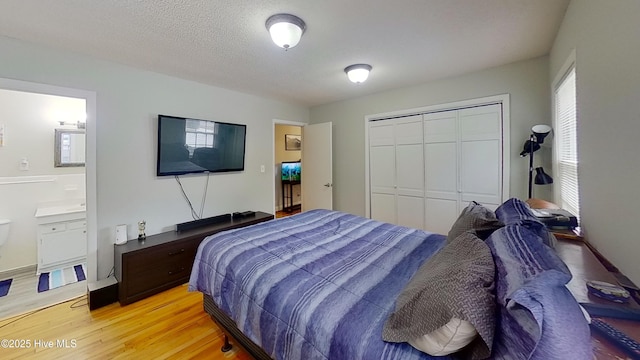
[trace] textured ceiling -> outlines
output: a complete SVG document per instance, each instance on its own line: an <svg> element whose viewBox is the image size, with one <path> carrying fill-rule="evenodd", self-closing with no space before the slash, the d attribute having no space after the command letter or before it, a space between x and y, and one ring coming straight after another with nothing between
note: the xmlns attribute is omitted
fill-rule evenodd
<svg viewBox="0 0 640 360"><path fill-rule="evenodd" d="M82 54L139 68L247 93L313 106L422 83L548 54L570 0L324 0L320 1L274 0L257 1L243 0L1 0L0 5L0 35ZM306 22L307 29L299 45L287 51L272 44L264 23L270 15L282 12L295 14ZM342 69L352 63L368 63L374 67L367 82L357 85L348 81Z"/></svg>

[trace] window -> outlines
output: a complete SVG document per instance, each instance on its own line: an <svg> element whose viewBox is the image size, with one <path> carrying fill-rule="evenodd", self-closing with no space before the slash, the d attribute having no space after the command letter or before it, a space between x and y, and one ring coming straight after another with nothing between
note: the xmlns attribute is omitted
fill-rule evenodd
<svg viewBox="0 0 640 360"><path fill-rule="evenodd" d="M186 124L186 144L190 154L190 156L193 156L193 152L195 148L201 148L206 147L211 148L215 147L215 140L218 129L218 124L214 122L210 121L187 119Z"/></svg>
<svg viewBox="0 0 640 360"><path fill-rule="evenodd" d="M564 209L579 217L580 208L578 171L577 125L576 96L576 74L574 64L571 64L568 70L555 87L554 96L555 148L556 152L554 164L555 174L557 180L556 193L556 202Z"/></svg>

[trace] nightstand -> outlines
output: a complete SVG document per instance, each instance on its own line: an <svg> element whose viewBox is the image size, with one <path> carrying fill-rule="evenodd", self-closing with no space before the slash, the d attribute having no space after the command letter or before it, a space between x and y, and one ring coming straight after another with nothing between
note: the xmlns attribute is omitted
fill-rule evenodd
<svg viewBox="0 0 640 360"><path fill-rule="evenodd" d="M547 229L558 239L562 239L576 241L584 241L584 238L582 234L581 229L578 227L574 229L552 229L554 228Z"/></svg>
<svg viewBox="0 0 640 360"><path fill-rule="evenodd" d="M584 238L582 234L581 229L578 227L573 229L559 229L549 228L549 230L556 238L561 239L577 241L584 241ZM531 208L536 209L561 209L557 205L551 202L540 199L531 198L525 201Z"/></svg>
<svg viewBox="0 0 640 360"><path fill-rule="evenodd" d="M614 284L618 283L615 277L601 262L599 258L592 252L587 243L559 239L555 249L558 255L565 263L571 272L572 278L566 286L579 303L608 305L609 306L619 306L623 308L640 309L639 305L632 299L626 304L619 304L608 301L589 294L586 285L587 280L598 280ZM594 351L594 359L625 359L629 358L625 353L608 340L597 333L592 333L592 340ZM640 328L637 321L609 318L605 321L635 340L640 342Z"/></svg>

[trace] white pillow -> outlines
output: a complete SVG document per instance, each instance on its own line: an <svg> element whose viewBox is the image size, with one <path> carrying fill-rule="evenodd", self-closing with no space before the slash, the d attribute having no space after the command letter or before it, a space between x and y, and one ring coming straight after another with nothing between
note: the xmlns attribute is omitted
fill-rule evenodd
<svg viewBox="0 0 640 360"><path fill-rule="evenodd" d="M448 323L436 330L428 334L424 335L409 342L410 345L419 350L433 356L444 356L456 352L472 342L478 333L474 327L470 322L456 318L452 318Z"/></svg>

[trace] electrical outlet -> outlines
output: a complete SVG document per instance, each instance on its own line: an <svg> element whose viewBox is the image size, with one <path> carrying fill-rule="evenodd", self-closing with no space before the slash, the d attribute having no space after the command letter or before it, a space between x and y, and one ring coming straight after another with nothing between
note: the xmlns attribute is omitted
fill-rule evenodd
<svg viewBox="0 0 640 360"><path fill-rule="evenodd" d="M266 169L265 170L265 165L261 165L260 167L260 171L261 173L265 173Z"/></svg>

